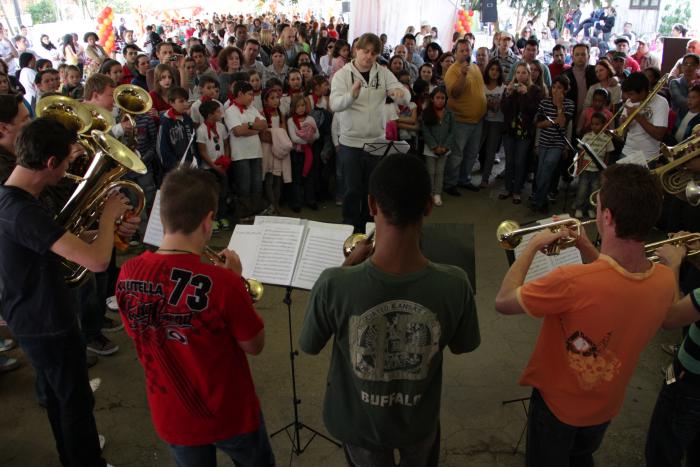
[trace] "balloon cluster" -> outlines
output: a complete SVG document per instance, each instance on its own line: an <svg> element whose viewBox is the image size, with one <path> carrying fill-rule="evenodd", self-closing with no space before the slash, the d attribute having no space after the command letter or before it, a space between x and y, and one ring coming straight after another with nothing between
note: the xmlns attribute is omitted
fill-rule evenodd
<svg viewBox="0 0 700 467"><path fill-rule="evenodd" d="M457 20L454 26L455 30L462 34L466 33L471 32L474 11L472 10L467 11L463 9L459 9L457 16Z"/></svg>
<svg viewBox="0 0 700 467"><path fill-rule="evenodd" d="M104 49L107 54L111 54L115 47L116 36L113 24L114 13L111 7L107 6L101 11L97 17L97 31L99 38L99 43Z"/></svg>

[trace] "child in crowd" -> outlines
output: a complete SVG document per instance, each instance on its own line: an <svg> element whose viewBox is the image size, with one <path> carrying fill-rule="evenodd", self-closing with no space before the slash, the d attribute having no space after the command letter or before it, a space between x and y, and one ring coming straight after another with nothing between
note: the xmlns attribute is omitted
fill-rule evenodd
<svg viewBox="0 0 700 467"><path fill-rule="evenodd" d="M302 76L304 88L307 88L311 82L315 74L314 66L310 63L301 63L299 66L299 70Z"/></svg>
<svg viewBox="0 0 700 467"><path fill-rule="evenodd" d="M286 93L281 98L280 108L285 115L290 115L292 112L291 105L291 101L294 96L298 94L303 95L303 79L299 69L290 69L287 76Z"/></svg>
<svg viewBox="0 0 700 467"><path fill-rule="evenodd" d="M135 73L130 83L139 86L145 90L149 91L146 74L149 68L149 60L148 56L144 54L137 55Z"/></svg>
<svg viewBox="0 0 700 467"><path fill-rule="evenodd" d="M79 68L74 65L66 65L64 73L64 83L61 89L61 94L75 99L79 99L83 97L83 85L80 83L82 75Z"/></svg>
<svg viewBox="0 0 700 467"><path fill-rule="evenodd" d="M195 133L194 123L187 113L189 105L188 101L189 95L186 89L179 87L171 87L168 92L168 108L161 116L157 147L164 175L178 166L191 167L199 167L200 157L197 144L193 144Z"/></svg>
<svg viewBox="0 0 700 467"><path fill-rule="evenodd" d="M405 141L410 142L412 147L415 148L415 143L414 138L419 129L418 124L418 115L417 104L412 100L406 105L399 105L395 103L398 117L397 121L397 125L399 132L399 139ZM404 84L404 87L409 94L411 94L411 88L410 84Z"/></svg>
<svg viewBox="0 0 700 467"><path fill-rule="evenodd" d="M225 127L221 122L223 118L223 108L217 100L211 98L203 102L199 99L200 105L198 111L203 123L196 129L196 140L203 167L215 175L219 183L219 207L214 225L214 230L226 230L230 228L230 222L226 217L229 213L228 207L229 197L229 172L231 163L230 150ZM207 75L200 77L201 81L206 78L214 79ZM219 97L217 85L215 96Z"/></svg>
<svg viewBox="0 0 700 467"><path fill-rule="evenodd" d="M433 89L436 87L434 73L434 69L432 64L428 63L424 63L419 69L419 78L429 83L429 88L428 93L432 93Z"/></svg>
<svg viewBox="0 0 700 467"><path fill-rule="evenodd" d="M201 114L200 107L204 103L212 100L221 107L221 117L223 118L224 109L222 104L216 99L219 95L219 84L217 80L211 76L207 75L203 75L199 80L199 90L200 98L191 104L190 115L193 121L196 125L200 125L204 119Z"/></svg>
<svg viewBox="0 0 700 467"><path fill-rule="evenodd" d="M225 123L230 132L230 139L231 155L233 162L234 184L241 208L236 214L240 217L246 217L259 211L260 196L262 189L262 148L259 134L268 128L266 120L252 104L254 95L252 85L246 81L235 81L233 85L233 95L234 99L231 106L225 112Z"/></svg>
<svg viewBox="0 0 700 467"><path fill-rule="evenodd" d="M426 165L431 181L433 200L434 206L442 206L442 201L441 195L443 187L443 180L446 161L455 143L454 138L454 118L450 109L446 109L447 95L443 87L437 87L430 93L430 100L422 115L422 134L425 144L423 153L426 157Z"/></svg>
<svg viewBox="0 0 700 467"><path fill-rule="evenodd" d="M279 205L280 201L282 184L292 183L292 169L290 155L292 144L287 132L287 120L280 110L280 95L273 89L266 89L263 96L264 104L264 109L263 113L267 122L268 129L260 133L260 137L262 144L264 181L265 196L272 207L272 214L279 214L280 210Z"/></svg>
<svg viewBox="0 0 700 467"><path fill-rule="evenodd" d="M580 136L590 132L592 128L591 125L591 119L593 114L597 113L601 113L606 117L606 121L612 118L613 114L609 109L610 105L610 94L605 88L598 88L593 93L591 100L591 106L584 108L578 123L579 127L577 133Z"/></svg>
<svg viewBox="0 0 700 467"><path fill-rule="evenodd" d="M58 67L57 69L59 73L60 85L63 86L66 84L66 70L69 65L65 64L66 63L61 63Z"/></svg>
<svg viewBox="0 0 700 467"><path fill-rule="evenodd" d="M346 65L350 60L350 55L351 51L349 43L346 41L341 39L336 41L333 52L333 57L331 63L331 68L330 79L332 79L335 73Z"/></svg>
<svg viewBox="0 0 700 467"><path fill-rule="evenodd" d="M248 72L249 76L249 82L253 88L254 99L252 105L262 114L264 107L262 97L262 77L257 70L252 70Z"/></svg>
<svg viewBox="0 0 700 467"><path fill-rule="evenodd" d="M482 133L482 138L484 142L484 149L485 153L482 168L482 175L481 188L487 188L498 149L500 147L504 130L504 115L501 109L501 100L505 90L503 72L499 59L493 59L487 64L483 74L484 78L486 99L487 99L487 113L484 118Z"/></svg>
<svg viewBox="0 0 700 467"><path fill-rule="evenodd" d="M278 95L281 98L283 94L283 82L276 78L271 78L265 82L265 90L274 90Z"/></svg>
<svg viewBox="0 0 700 467"><path fill-rule="evenodd" d="M122 81L123 71L122 65L118 61L109 59L105 61L101 66L99 72L108 76L116 83L118 84Z"/></svg>
<svg viewBox="0 0 700 467"><path fill-rule="evenodd" d="M330 88L329 80L324 76L318 75L311 78L307 86L309 93L307 97L309 109L321 109L330 110L328 93Z"/></svg>
<svg viewBox="0 0 700 467"><path fill-rule="evenodd" d="M583 212L586 210L589 218L596 218L596 213L594 207L589 204L590 195L600 187L599 170L597 166L584 151L580 154L579 164L583 165L588 164L581 172L580 170L575 206L575 217L579 219L583 217ZM611 137L601 131L610 117L601 112L594 112L590 118L590 123L591 131L587 132L582 138L582 142L589 145L593 153L597 155L603 162L607 163L610 155L614 150Z"/></svg>
<svg viewBox="0 0 700 467"><path fill-rule="evenodd" d="M154 73L154 89L149 92L152 99L154 109L159 113L169 110L171 107L168 100L169 90L174 86L173 69L168 65L161 64L156 66ZM187 97L189 100L189 92Z"/></svg>
<svg viewBox="0 0 700 467"><path fill-rule="evenodd" d="M196 63L192 57L187 56L184 61L184 65L186 80L187 88L189 95L189 101L193 102L200 98L197 76Z"/></svg>
<svg viewBox="0 0 700 467"><path fill-rule="evenodd" d="M335 171L334 148L331 138L333 114L330 110L329 99L328 95L330 86L327 78L321 74L312 77L307 86L308 95L306 99L310 115L315 120L319 133L319 137L313 144L314 161L317 180L316 185L318 189L317 197L331 196L331 180Z"/></svg>
<svg viewBox="0 0 700 467"><path fill-rule="evenodd" d="M290 202L293 212L301 212L302 190L305 203L311 210L317 210L315 174L313 144L319 137L319 132L314 119L308 114L307 103L303 94L297 93L291 99L292 116L288 118L287 125L289 136L294 145L291 155L293 175L292 180L292 193Z"/></svg>

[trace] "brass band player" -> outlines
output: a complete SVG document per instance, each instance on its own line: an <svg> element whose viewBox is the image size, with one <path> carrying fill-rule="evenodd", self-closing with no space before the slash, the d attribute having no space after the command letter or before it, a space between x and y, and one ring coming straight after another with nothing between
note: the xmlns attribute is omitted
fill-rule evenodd
<svg viewBox="0 0 700 467"><path fill-rule="evenodd" d="M546 230L534 237L508 271L496 299L496 309L503 314L527 314L545 319L535 348L519 384L533 387L529 413L526 455L528 467L542 467L568 465L593 465L593 454L600 445L610 421L617 415L623 403L626 387L634 371L639 355L661 324L676 295L675 276L667 266L649 263L645 255L644 240L658 219L661 208L661 192L658 180L645 168L631 163L609 166L602 174L602 187L598 195L596 222L602 241L600 254L583 232L575 241L585 264L561 267L544 277L528 283L523 283L536 252L560 238L576 236L566 228L556 233Z"/></svg>

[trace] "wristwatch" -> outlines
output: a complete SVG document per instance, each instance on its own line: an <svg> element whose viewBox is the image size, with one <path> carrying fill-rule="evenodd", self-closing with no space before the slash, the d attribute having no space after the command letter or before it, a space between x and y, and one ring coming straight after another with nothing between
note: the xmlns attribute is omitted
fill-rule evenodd
<svg viewBox="0 0 700 467"><path fill-rule="evenodd" d="M249 130L253 130L253 122L248 122L247 125Z"/></svg>

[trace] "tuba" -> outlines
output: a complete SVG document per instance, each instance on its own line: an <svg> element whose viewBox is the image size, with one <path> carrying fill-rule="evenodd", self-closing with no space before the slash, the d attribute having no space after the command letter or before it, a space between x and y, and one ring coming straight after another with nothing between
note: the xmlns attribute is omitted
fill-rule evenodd
<svg viewBox="0 0 700 467"><path fill-rule="evenodd" d="M148 171L140 158L113 137L97 130L92 130L91 136L97 150L84 176L71 196L56 218L57 222L78 237L98 220L107 197L113 190L124 189L131 190L136 195L137 201L130 215L139 216L144 207L145 199L143 191L137 183L125 180L119 180L122 176L132 171L143 175ZM87 269L77 264L64 260L64 264L68 270L65 279L69 286L76 286L80 284L87 274Z"/></svg>
<svg viewBox="0 0 700 467"><path fill-rule="evenodd" d="M663 187L664 191L671 194L678 194L683 192L686 188L688 184L694 180L694 173L688 170L684 170L683 166L691 160L700 155L700 134L695 133L675 146L669 147L663 144L661 146L661 153L669 162L652 170L651 173L657 175Z"/></svg>
<svg viewBox="0 0 700 467"><path fill-rule="evenodd" d="M135 150L137 142L135 134L136 128L136 123L133 117L135 115L140 115L149 112L152 107L152 99L149 93L139 86L128 84L118 86L114 89L113 96L115 104L125 116L132 126L132 132L127 137L127 145L131 150Z"/></svg>
<svg viewBox="0 0 700 467"><path fill-rule="evenodd" d="M648 105L655 95L659 93L667 84L670 78L670 74L666 73L649 93L645 99L628 114L624 122L622 122L615 130L607 130L606 132L618 141L624 141L629 127L635 119L638 114ZM623 103L623 109L625 108Z"/></svg>

